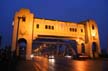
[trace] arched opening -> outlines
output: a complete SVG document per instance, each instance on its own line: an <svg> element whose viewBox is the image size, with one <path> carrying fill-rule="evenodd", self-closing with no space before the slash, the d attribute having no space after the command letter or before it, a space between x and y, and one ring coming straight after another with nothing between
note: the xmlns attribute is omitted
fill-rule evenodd
<svg viewBox="0 0 108 71"><path fill-rule="evenodd" d="M96 42L93 42L92 45L92 52L93 58L97 57L95 55L97 50L97 46Z"/></svg>
<svg viewBox="0 0 108 71"><path fill-rule="evenodd" d="M26 57L26 53L27 41L23 38L21 39L19 39L18 42L18 49L17 47L19 54L19 58L21 59L25 59Z"/></svg>
<svg viewBox="0 0 108 71"><path fill-rule="evenodd" d="M81 45L81 51L82 55L85 54L85 46L83 42Z"/></svg>
<svg viewBox="0 0 108 71"><path fill-rule="evenodd" d="M75 56L77 52L77 50L76 45L77 45L75 41L68 40L58 39L53 39L39 38L35 39L37 40L33 40L33 44L31 45L33 45L32 49L32 53L33 55L44 56L60 56L61 57L62 56L63 57L67 55L71 56Z"/></svg>
<svg viewBox="0 0 108 71"><path fill-rule="evenodd" d="M67 40L65 41L69 44L68 49L68 53L74 58L78 58L77 46L77 42L74 40Z"/></svg>

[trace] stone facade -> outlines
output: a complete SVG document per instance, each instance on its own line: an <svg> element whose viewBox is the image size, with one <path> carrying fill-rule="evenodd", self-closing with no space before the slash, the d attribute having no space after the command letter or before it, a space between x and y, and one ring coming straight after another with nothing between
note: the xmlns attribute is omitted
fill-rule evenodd
<svg viewBox="0 0 108 71"><path fill-rule="evenodd" d="M99 38L98 27L95 21L90 19L90 20L85 21L78 23L70 22L66 22L54 20L48 20L44 19L34 18L34 14L32 13L27 9L21 9L20 11L16 12L15 17L14 15L13 25L13 29L12 46L12 51L17 51L17 56L18 54L18 42L20 39L24 39L26 42L27 47L26 48L26 59L29 60L31 59L30 56L32 52L32 42L34 39L43 37L44 38L57 38L69 40L76 40L77 44L77 48L78 54L82 53L82 46L83 46L85 50L85 54L92 58L93 56L93 49L94 49L94 53L95 57L98 57L100 53L100 42ZM96 48L92 48L95 46Z"/></svg>

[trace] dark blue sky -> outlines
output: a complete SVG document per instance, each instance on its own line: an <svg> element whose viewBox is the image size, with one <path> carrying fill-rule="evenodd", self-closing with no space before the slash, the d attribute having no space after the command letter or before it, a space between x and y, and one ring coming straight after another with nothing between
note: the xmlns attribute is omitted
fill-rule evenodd
<svg viewBox="0 0 108 71"><path fill-rule="evenodd" d="M97 22L99 29L100 38L101 42L101 48L106 48L107 46L108 29L108 0L0 0L0 36L1 34L3 38L2 43L4 47L5 43L7 45L11 43L12 27L12 23L15 12L20 10L22 8L27 8L31 10L35 15L35 17L42 18L58 20L65 21L75 22L79 22L87 19L93 19Z"/></svg>

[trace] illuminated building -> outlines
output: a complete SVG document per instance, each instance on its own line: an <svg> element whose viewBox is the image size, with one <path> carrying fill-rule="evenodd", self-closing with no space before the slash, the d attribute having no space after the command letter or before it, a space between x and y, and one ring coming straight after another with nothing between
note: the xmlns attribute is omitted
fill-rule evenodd
<svg viewBox="0 0 108 71"><path fill-rule="evenodd" d="M17 51L17 55L19 54L18 52L19 48L18 44L20 41L24 41L26 44L27 45L26 50L26 59L29 60L31 59L30 56L32 52L32 41L37 38L53 38L57 39L55 38L70 40L76 40L77 44L77 48L78 54L81 54L82 53L82 49L84 49L84 51L83 52L88 56L92 58L94 55L97 58L99 56L100 52L100 43L98 29L96 22L93 20L89 20L78 23L70 22L65 22L52 20L48 20L44 19L34 18L34 14L32 13L27 9L22 9L18 12L16 12L13 23L13 29L12 46L12 52Z"/></svg>

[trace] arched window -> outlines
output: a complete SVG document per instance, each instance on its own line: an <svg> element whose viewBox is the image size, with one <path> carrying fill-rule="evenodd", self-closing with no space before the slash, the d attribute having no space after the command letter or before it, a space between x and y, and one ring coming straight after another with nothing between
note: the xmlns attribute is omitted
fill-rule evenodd
<svg viewBox="0 0 108 71"><path fill-rule="evenodd" d="M39 28L39 24L38 25L37 23L36 28Z"/></svg>
<svg viewBox="0 0 108 71"><path fill-rule="evenodd" d="M92 29L94 30L94 25L92 25Z"/></svg>
<svg viewBox="0 0 108 71"><path fill-rule="evenodd" d="M22 16L22 21L25 22L26 21L26 17L24 16Z"/></svg>
<svg viewBox="0 0 108 71"><path fill-rule="evenodd" d="M93 42L92 45L92 50L93 58L95 58L95 55L97 50L97 46L96 42Z"/></svg>

